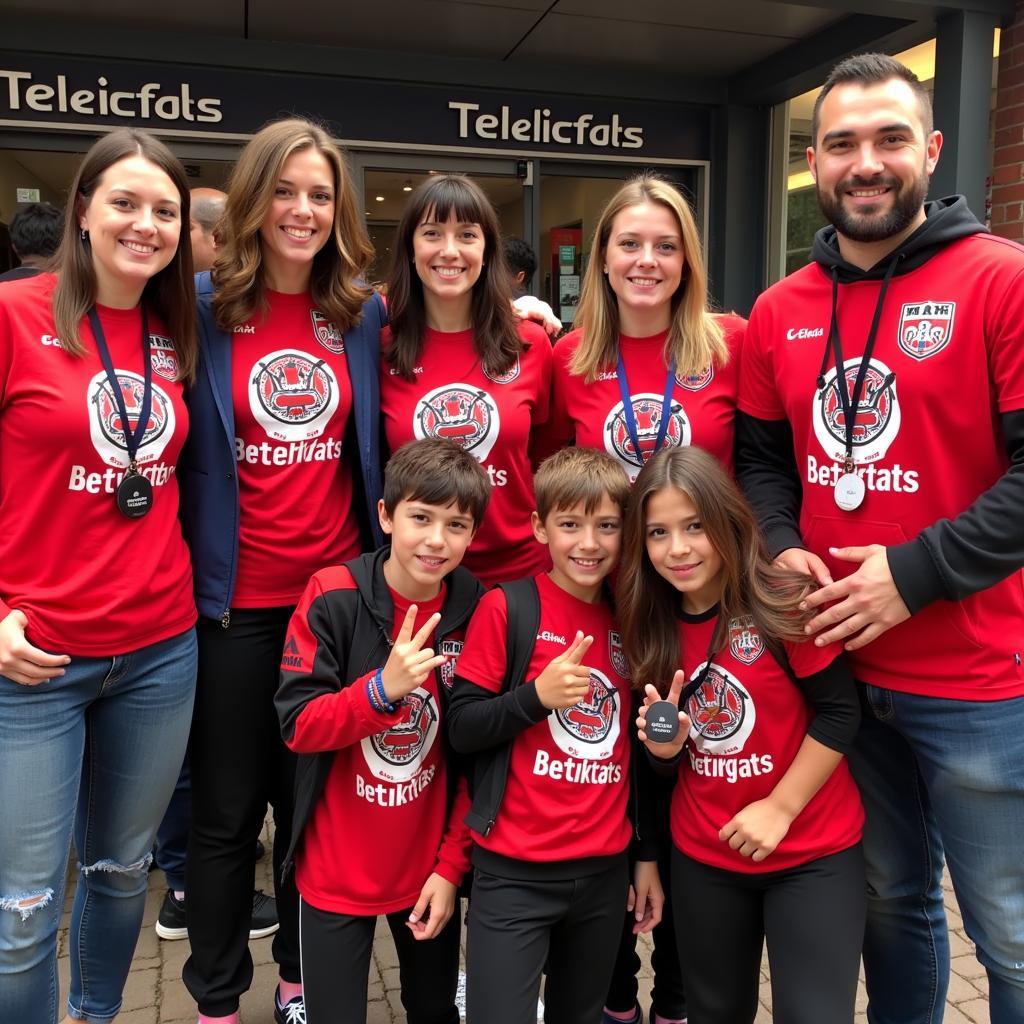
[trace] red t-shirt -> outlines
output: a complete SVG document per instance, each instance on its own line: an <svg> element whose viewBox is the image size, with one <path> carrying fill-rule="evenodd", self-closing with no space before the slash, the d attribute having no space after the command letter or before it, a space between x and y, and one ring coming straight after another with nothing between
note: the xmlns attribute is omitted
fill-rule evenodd
<svg viewBox="0 0 1024 1024"><path fill-rule="evenodd" d="M619 854L629 845L630 827L626 814L629 784L630 731L632 724L632 703L625 659L613 614L604 602L591 604L573 597L542 574L536 577L540 600L540 628L526 678L533 681L556 655L563 653L578 629L595 638L583 662L591 669L591 688L587 698L571 708L550 712L547 718L523 731L514 739L505 793L495 826L487 836L473 834L473 839L480 847L508 857L533 862L550 862ZM494 590L485 595L471 621L457 674L479 686L499 694L506 668L507 607L503 591Z"/></svg>
<svg viewBox="0 0 1024 1024"><path fill-rule="evenodd" d="M545 450L554 450L573 440L579 445L602 449L620 461L633 480L656 445L664 399L667 369L664 352L668 330L649 337L620 336L620 349L625 367L642 455L637 455L625 421L616 365L604 368L592 384L569 372L570 362L582 339L583 331L578 328L555 344L551 416L545 431ZM725 366L711 365L702 373L688 376L677 374L673 385L670 423L666 430L665 447L697 445L712 453L731 474L733 462L734 421L739 381L739 367L746 322L735 314L718 316L731 357Z"/></svg>
<svg viewBox="0 0 1024 1024"><path fill-rule="evenodd" d="M294 605L313 572L323 566L340 563L360 553L358 522L352 511L352 473L342 454L342 443L353 400L342 334L315 308L310 295L267 292L267 317L259 313L234 332L232 342L232 380L240 502L239 556L233 607L266 607Z"/></svg>
<svg viewBox="0 0 1024 1024"><path fill-rule="evenodd" d="M316 697L299 713L290 747L300 754L336 750L327 783L304 832L296 867L296 884L305 902L324 911L353 915L387 914L413 905L429 875L435 871L458 886L469 866L469 830L462 822L470 806L464 780L460 781L451 812L447 814L447 767L444 755L442 710L436 672L409 696L394 714L374 711L365 692L369 673L337 692ZM356 588L349 569L339 565L314 574L290 622L288 672L311 671L321 640L310 629L306 613L312 603L330 590ZM419 604L414 631L444 606L444 586L435 600ZM411 603L391 589L395 612L391 635L394 640Z"/></svg>
<svg viewBox="0 0 1024 1024"><path fill-rule="evenodd" d="M822 395L816 384L830 325L832 281L818 264L807 265L761 295L752 313L744 352L739 403L741 411L764 420L786 420L791 423L797 468L804 483L799 528L807 547L824 559L835 580L850 574L857 565L830 557L829 546L901 545L941 518L954 519L1008 470L1008 458L996 416L1024 408L1024 248L981 233L952 243L915 270L891 278L857 417L853 460L867 488L862 506L850 513L836 507L833 489L842 467L845 437L833 355L829 358ZM901 691L954 699L997 700L1024 694L1024 673L1018 653L1024 650L1024 573L1016 571L1002 582L959 601L938 600L850 655L858 680ZM838 307L845 371L851 391L879 294L880 281L861 281L840 286Z"/></svg>
<svg viewBox="0 0 1024 1024"><path fill-rule="evenodd" d="M730 646L713 657L709 676L685 706L692 722L671 804L671 831L675 846L697 861L731 871L755 873L784 870L848 848L860 840L863 818L860 796L844 759L791 825L783 840L771 855L759 863L741 855L718 837L720 829L742 808L769 795L790 766L804 740L812 715L804 696L763 643L755 627L737 622L730 630ZM682 667L691 682L704 667L717 615L703 621L685 621L680 624ZM794 676L806 678L826 668L842 651L838 644L818 649L813 643L784 643Z"/></svg>
<svg viewBox="0 0 1024 1024"><path fill-rule="evenodd" d="M388 448L393 452L406 442L425 437L448 437L472 453L488 472L493 489L487 512L463 562L486 586L527 576L550 567L548 550L534 539L529 518L535 506L529 449L532 432L548 418L551 371L551 346L542 328L526 321L519 328L520 336L529 346L509 372L493 380L484 373L474 346L472 330L448 333L426 329L414 380L406 382L382 360L381 401ZM390 332L386 328L381 338L385 349L390 342Z"/></svg>
<svg viewBox="0 0 1024 1024"><path fill-rule="evenodd" d="M186 631L196 620L190 563L178 518L179 494L175 466L189 426L173 348L155 314L148 315L153 394L150 421L136 457L141 471L153 485L154 499L149 514L131 521L118 510L115 493L128 461L120 417L86 317L79 327L85 354L80 357L64 353L56 339L51 304L56 277L45 274L0 286L0 618L15 607L28 617L28 641L51 652L104 657L135 650ZM121 310L99 306L98 313L133 429L140 410L143 389L140 309Z"/></svg>

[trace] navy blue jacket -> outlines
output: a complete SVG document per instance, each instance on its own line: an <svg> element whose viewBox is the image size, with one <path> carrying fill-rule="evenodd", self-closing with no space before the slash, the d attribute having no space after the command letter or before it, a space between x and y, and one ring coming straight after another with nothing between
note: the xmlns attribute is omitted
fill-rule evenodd
<svg viewBox="0 0 1024 1024"><path fill-rule="evenodd" d="M231 605L236 579L239 541L239 493L235 448L235 432L231 386L231 336L216 326L212 308L213 289L208 271L196 276L198 315L199 363L195 384L185 392L190 418L189 434L178 465L183 531L192 556L196 603L201 616L222 620ZM379 383L380 331L387 318L380 296L374 293L364 305L362 319L343 334L353 400L350 424L355 430L355 446L348 448L349 432L346 428L346 450L357 451L361 475L354 492L363 494L374 547L383 543L375 508L382 492Z"/></svg>

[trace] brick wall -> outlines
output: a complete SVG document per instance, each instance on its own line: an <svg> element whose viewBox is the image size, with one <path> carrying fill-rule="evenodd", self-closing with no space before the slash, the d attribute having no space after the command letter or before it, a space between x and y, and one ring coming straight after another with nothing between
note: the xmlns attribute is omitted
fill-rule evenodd
<svg viewBox="0 0 1024 1024"><path fill-rule="evenodd" d="M1002 31L998 69L994 149L991 180L991 230L995 233L1024 243L1024 0L1017 0L1015 21Z"/></svg>

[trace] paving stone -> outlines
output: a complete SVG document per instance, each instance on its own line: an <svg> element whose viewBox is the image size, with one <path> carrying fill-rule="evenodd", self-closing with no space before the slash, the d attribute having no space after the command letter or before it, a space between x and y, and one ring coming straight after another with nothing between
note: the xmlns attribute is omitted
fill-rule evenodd
<svg viewBox="0 0 1024 1024"><path fill-rule="evenodd" d="M161 989L161 1017L166 1020L189 1019L191 1024L195 1024L197 1011L195 1002L178 975L176 979L168 979L165 975Z"/></svg>
<svg viewBox="0 0 1024 1024"><path fill-rule="evenodd" d="M957 1004L978 998L980 994L978 988L965 978L954 972L951 972L947 997L947 1002Z"/></svg>
<svg viewBox="0 0 1024 1024"><path fill-rule="evenodd" d="M155 968L148 970L133 970L129 973L124 990L122 1010L127 1011L154 1005L156 999L159 973Z"/></svg>
<svg viewBox="0 0 1024 1024"><path fill-rule="evenodd" d="M955 1008L975 1024L990 1024L990 1019L989 1004L987 1000L978 998L960 1004ZM947 1024L952 1024L952 1018L947 1015Z"/></svg>
<svg viewBox="0 0 1024 1024"><path fill-rule="evenodd" d="M156 1006L149 1006L127 1012L122 1011L116 1019L118 1024L157 1024L158 1019Z"/></svg>

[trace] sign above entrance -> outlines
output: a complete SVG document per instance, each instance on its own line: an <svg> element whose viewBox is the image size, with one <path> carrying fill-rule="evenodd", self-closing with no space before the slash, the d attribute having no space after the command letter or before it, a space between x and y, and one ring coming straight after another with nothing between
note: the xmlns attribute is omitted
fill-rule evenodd
<svg viewBox="0 0 1024 1024"><path fill-rule="evenodd" d="M710 159L710 107L581 96L506 92L502 90L202 66L0 52L0 126L94 131L118 125L142 126L164 135L221 139L245 138L269 120L290 115L309 116L325 122L334 135L349 145L370 148L418 148L438 151L455 150L502 154L556 154L699 162Z"/></svg>

